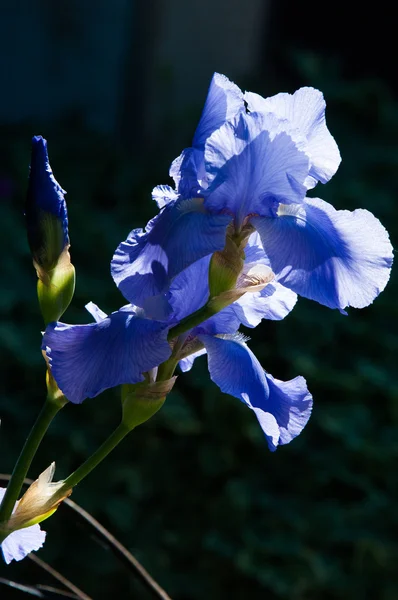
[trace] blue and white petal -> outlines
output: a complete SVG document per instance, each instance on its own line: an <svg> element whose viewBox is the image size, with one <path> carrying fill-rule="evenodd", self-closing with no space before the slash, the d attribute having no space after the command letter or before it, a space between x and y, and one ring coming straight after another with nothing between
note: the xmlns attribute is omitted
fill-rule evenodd
<svg viewBox="0 0 398 600"><path fill-rule="evenodd" d="M291 128L299 131L307 139L307 152L310 157L311 163L310 175L317 181L324 183L330 180L338 169L341 159L337 144L327 128L325 117L326 104L322 92L310 87L302 87L293 94L281 93L266 99L254 93L246 93L245 98L250 111L270 112L283 119L287 119Z"/></svg>
<svg viewBox="0 0 398 600"><path fill-rule="evenodd" d="M305 382L300 378L287 383L281 388L278 381L266 375L258 360L246 345L242 336L214 336L200 335L199 338L207 349L209 370L211 378L220 388L224 392L234 396L243 402L253 410L265 434L270 451L274 451L278 445L286 443L298 435L309 418L312 399L305 386ZM297 415L305 412L305 419ZM289 390L293 392L289 398Z"/></svg>
<svg viewBox="0 0 398 600"><path fill-rule="evenodd" d="M182 371L186 372L190 371L196 358L205 354L206 354L206 349L204 348L184 358L179 361L179 365Z"/></svg>
<svg viewBox="0 0 398 600"><path fill-rule="evenodd" d="M36 524L13 532L6 537L1 543L1 548L5 562L8 564L13 560L20 561L31 552L39 550L43 546L46 536L46 532L42 530L38 524ZM5 488L0 488L0 504L5 494Z"/></svg>
<svg viewBox="0 0 398 600"><path fill-rule="evenodd" d="M91 301L84 305L86 309L93 318L98 323L105 319L109 315L103 311L94 303Z"/></svg>
<svg viewBox="0 0 398 600"><path fill-rule="evenodd" d="M168 288L172 279L192 263L224 247L226 230L231 218L226 215L212 215L206 212L200 199L195 199L190 201L184 200L170 203L149 223L145 232L141 230L133 230L125 242L118 246L111 264L111 272L115 282L128 301L142 307L146 298L164 293Z"/></svg>
<svg viewBox="0 0 398 600"><path fill-rule="evenodd" d="M252 293L248 292L230 306L240 323L247 327L254 328L264 319L269 320L282 320L292 311L297 301L297 295L291 290L283 286L276 281L272 281L260 292Z"/></svg>
<svg viewBox="0 0 398 600"><path fill-rule="evenodd" d="M300 203L304 198L306 189L304 185L309 169L309 161L298 142L294 141L290 135L279 130L279 121L272 115L253 113L249 115L242 113L213 133L206 143L205 152L205 160L209 186L204 193L206 207L213 211L225 211L235 216L235 223L239 227L248 215L257 214L262 216L269 215L277 201L288 203Z"/></svg>
<svg viewBox="0 0 398 600"><path fill-rule="evenodd" d="M245 110L243 95L239 87L232 82L225 76L215 72L210 84L206 101L200 120L193 139L193 146L199 148L203 148L206 140L211 134L228 120L232 119L237 114Z"/></svg>
<svg viewBox="0 0 398 600"><path fill-rule="evenodd" d="M329 204L319 199L307 199L301 207L280 206L276 218L255 218L251 221L260 234L265 252L278 281L298 294L330 307L342 310L346 307L362 308L370 304L385 287L388 281L393 258L393 251L387 232L378 220L367 210L337 211Z"/></svg>
<svg viewBox="0 0 398 600"><path fill-rule="evenodd" d="M166 205L172 201L178 200L178 194L174 189L167 185L158 185L153 189L152 194L152 198L157 204L159 209L161 209Z"/></svg>
<svg viewBox="0 0 398 600"><path fill-rule="evenodd" d="M144 318L138 313L121 310L98 322L86 325L69 325L62 323L53 323L48 326L44 334L42 349L45 350L51 366L52 373L60 389L71 402L80 403L87 397L95 397L106 389L125 383L136 383L143 380L143 374L168 359L172 351L167 341L168 324Z"/></svg>

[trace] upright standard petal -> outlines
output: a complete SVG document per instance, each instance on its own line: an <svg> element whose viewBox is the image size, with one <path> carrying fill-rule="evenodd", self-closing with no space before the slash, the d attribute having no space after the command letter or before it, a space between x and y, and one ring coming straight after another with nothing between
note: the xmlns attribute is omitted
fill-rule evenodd
<svg viewBox="0 0 398 600"><path fill-rule="evenodd" d="M132 231L126 241L119 245L112 260L111 271L115 282L125 297L135 305L143 306L146 298L163 293L167 290L173 278L192 263L224 247L227 226L231 220L230 216L209 214L204 208L202 199L171 202L149 223L145 232L138 230Z"/></svg>
<svg viewBox="0 0 398 600"><path fill-rule="evenodd" d="M193 139L193 146L199 148L203 148L206 140L211 134L228 120L232 119L237 114L245 110L243 95L240 89L224 75L215 72L210 84L206 101L200 120Z"/></svg>
<svg viewBox="0 0 398 600"><path fill-rule="evenodd" d="M250 111L272 113L279 117L288 121L290 128L296 129L307 139L307 152L310 157L311 163L310 175L318 181L325 183L330 180L337 170L341 160L337 144L327 128L325 117L326 104L322 92L310 87L302 87L293 94L281 93L266 99L254 93L245 93L245 99Z"/></svg>
<svg viewBox="0 0 398 600"><path fill-rule="evenodd" d="M43 546L47 532L41 530L40 526L36 524L10 533L1 543L1 548L5 562L8 564L13 560L20 561L30 552L39 550ZM5 488L0 488L0 504L5 494Z"/></svg>
<svg viewBox="0 0 398 600"><path fill-rule="evenodd" d="M269 259L271 267L280 283L301 295L332 308L343 309L348 306L362 308L370 304L385 287L388 281L393 258L393 254L387 231L371 213L365 210L345 211L337 211L329 204L319 199L307 199L301 207L279 206L276 218L253 218L252 223L261 235L264 249Z"/></svg>
<svg viewBox="0 0 398 600"><path fill-rule="evenodd" d="M249 115L241 114L220 128L207 140L205 150L205 160L209 186L204 193L206 208L212 211L224 211L235 216L235 223L238 228L242 225L246 217L253 214L264 216L269 215L277 201L288 203L300 203L304 198L306 189L304 183L308 175L309 165L308 157L300 148L300 144L285 132L280 132L278 120L271 115L255 113Z"/></svg>
<svg viewBox="0 0 398 600"><path fill-rule="evenodd" d="M266 436L270 451L276 450L277 446L288 442L299 434L307 422L311 412L312 398L305 386L305 382L301 377L286 383L279 382L266 374L257 359L247 346L241 336L214 336L200 335L199 338L205 346L208 356L208 363L211 379L219 386L222 391L238 398L253 410Z"/></svg>
<svg viewBox="0 0 398 600"><path fill-rule="evenodd" d="M42 349L46 351L53 375L60 389L71 402L80 403L87 397L94 397L106 389L125 383L136 383L143 380L143 373L157 366L169 358L171 350L167 340L168 324L145 318L136 313L121 310L98 322L87 325L69 325L62 323L53 323L48 326L44 335Z"/></svg>

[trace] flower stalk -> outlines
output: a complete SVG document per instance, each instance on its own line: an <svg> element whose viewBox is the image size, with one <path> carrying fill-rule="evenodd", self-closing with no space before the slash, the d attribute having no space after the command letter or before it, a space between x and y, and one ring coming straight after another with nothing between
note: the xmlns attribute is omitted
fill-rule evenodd
<svg viewBox="0 0 398 600"><path fill-rule="evenodd" d="M0 508L0 523L7 521L10 517L20 494L24 480L26 477L32 461L43 438L49 426L56 415L67 401L63 396L57 396L52 393L49 386L49 391L46 401L39 414L23 447L15 466Z"/></svg>

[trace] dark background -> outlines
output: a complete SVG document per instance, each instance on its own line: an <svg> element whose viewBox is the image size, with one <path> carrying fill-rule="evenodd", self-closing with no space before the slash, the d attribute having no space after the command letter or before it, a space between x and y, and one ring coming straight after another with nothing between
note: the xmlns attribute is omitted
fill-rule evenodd
<svg viewBox="0 0 398 600"><path fill-rule="evenodd" d="M42 324L35 297L35 278L24 233L23 210L32 135L41 134L48 139L51 164L57 179L67 191L73 262L77 271L77 290L65 322L88 322L83 306L91 299L108 313L124 303L108 272L114 248L135 227L142 227L157 210L149 195L154 184L168 183L168 165L191 140L213 71L223 72L242 87L266 96L308 85L320 88L326 96L328 124L340 147L343 163L332 181L315 193L339 208L372 210L388 229L394 246L397 238L398 127L395 29L387 4L329 3L247 0L160 1L26 1L0 2L1 131L0 194L1 293L0 297L1 395L0 471L9 472L45 395L44 367L39 348ZM263 598L274 600L397 599L397 530L398 386L397 277L393 274L386 290L373 305L360 311L350 310L348 317L303 299L283 323L265 322L250 332L250 345L266 369L281 380L303 374L314 397L314 412L301 437L271 455L253 415L238 401L222 394L208 377L205 357L198 360L191 373L181 376L162 411L128 438L73 494L73 499L90 511L130 549L175 600ZM138 582L63 509L43 525L49 534L40 555L96 599L150 597ZM58 479L64 477L98 447L119 420L119 399L117 389L79 406L67 406L53 424L31 469L34 478L55 459ZM28 560L8 567L0 563L0 576L29 584L47 580ZM0 598L23 597L22 593L0 588Z"/></svg>

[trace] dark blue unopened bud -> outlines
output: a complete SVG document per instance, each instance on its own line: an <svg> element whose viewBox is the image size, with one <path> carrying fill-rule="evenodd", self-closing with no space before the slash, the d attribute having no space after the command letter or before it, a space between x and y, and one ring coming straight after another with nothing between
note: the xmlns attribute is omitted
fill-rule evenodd
<svg viewBox="0 0 398 600"><path fill-rule="evenodd" d="M28 190L25 213L29 246L31 250L33 261L38 277L38 294L41 310L46 323L58 320L68 306L74 293L75 275L74 268L70 261L67 208L64 196L65 192L55 179L49 163L46 140L39 136L34 136L32 140L32 151Z"/></svg>

